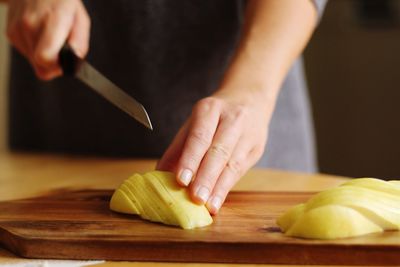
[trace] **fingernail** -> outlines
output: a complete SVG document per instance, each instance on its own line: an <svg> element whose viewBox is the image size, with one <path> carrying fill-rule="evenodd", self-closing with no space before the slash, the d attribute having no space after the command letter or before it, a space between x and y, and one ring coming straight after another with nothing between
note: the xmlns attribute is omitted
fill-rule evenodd
<svg viewBox="0 0 400 267"><path fill-rule="evenodd" d="M215 197L212 197L210 201L209 200L208 205L213 211L214 212L218 211L220 208L222 203L222 199L218 196L213 196Z"/></svg>
<svg viewBox="0 0 400 267"><path fill-rule="evenodd" d="M186 186L188 186L192 179L193 174L192 171L188 170L189 169L185 169L181 172L181 176L180 174L179 180L182 181L180 182Z"/></svg>
<svg viewBox="0 0 400 267"><path fill-rule="evenodd" d="M196 195L203 203L207 202L207 201L209 197L209 191L206 187L202 186L197 190Z"/></svg>

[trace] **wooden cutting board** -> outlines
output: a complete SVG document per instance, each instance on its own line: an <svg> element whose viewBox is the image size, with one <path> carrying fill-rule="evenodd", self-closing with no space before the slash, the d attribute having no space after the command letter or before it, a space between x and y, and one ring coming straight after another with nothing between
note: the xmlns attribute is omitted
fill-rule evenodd
<svg viewBox="0 0 400 267"><path fill-rule="evenodd" d="M118 214L109 210L108 204L112 191L98 190L94 191L59 192L56 194L33 199L5 202L0 202L0 242L8 249L20 256L32 258L79 259L93 259L147 261L250 263L289 264L367 265L400 265L400 234L396 232L387 232L383 234L376 234L355 238L330 241L308 240L286 237L280 232L275 223L276 218L291 206L304 201L310 197L311 193L259 192L234 192L229 195L226 203L211 226L193 230L187 230L144 221L136 216Z"/></svg>

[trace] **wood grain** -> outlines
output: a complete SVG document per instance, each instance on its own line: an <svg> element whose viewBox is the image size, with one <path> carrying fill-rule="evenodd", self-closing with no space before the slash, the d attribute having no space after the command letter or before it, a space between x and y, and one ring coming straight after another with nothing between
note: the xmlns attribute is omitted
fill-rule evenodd
<svg viewBox="0 0 400 267"><path fill-rule="evenodd" d="M154 169L156 159L115 158L89 157L55 154L31 153L13 153L0 153L0 201L7 201L40 196L54 190L113 189L134 172L144 172ZM330 175L298 173L265 169L251 169L239 182L233 190L250 191L318 191L333 187L347 180L347 178ZM137 262L108 261L100 266L147 266L158 266L166 264L166 266L204 266L200 263L169 263ZM0 265L12 262L23 263L32 267L35 263L29 259L24 260L7 252L0 248ZM205 266L231 266L231 264L209 264Z"/></svg>
<svg viewBox="0 0 400 267"><path fill-rule="evenodd" d="M318 264L341 265L400 265L400 236L398 232L390 232L382 234L375 234L357 238L328 241L298 239L285 237L275 225L276 218L290 206L308 199L312 193L290 192L233 192L211 226L193 230L186 230L145 221L137 217L114 213L107 208L112 191L108 190L61 191L51 195L31 199L0 202L0 239L4 246L20 256L32 258L87 259L187 262L257 263L280 264Z"/></svg>

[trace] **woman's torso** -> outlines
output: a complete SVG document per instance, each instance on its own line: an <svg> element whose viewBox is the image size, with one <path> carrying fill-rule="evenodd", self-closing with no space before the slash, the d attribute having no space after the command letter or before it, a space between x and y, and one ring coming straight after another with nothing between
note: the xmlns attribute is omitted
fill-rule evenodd
<svg viewBox="0 0 400 267"><path fill-rule="evenodd" d="M69 153L141 157L160 157L181 125L190 114L193 104L212 93L217 88L238 40L243 19L244 1L223 0L215 1L194 0L180 1L155 0L141 1L119 0L109 1L85 1L92 23L90 50L87 60L105 75L146 107L154 127L154 131L150 131L76 80L63 77L50 82L41 82L36 79L28 63L13 51L10 86L10 145L12 149L34 150ZM304 93L305 88L301 76L301 64L291 71L282 90L270 128L270 137L266 155L259 161L262 166L312 171L314 162L308 109ZM298 154L303 155L303 159L295 159ZM294 143L292 147L287 147L288 142Z"/></svg>

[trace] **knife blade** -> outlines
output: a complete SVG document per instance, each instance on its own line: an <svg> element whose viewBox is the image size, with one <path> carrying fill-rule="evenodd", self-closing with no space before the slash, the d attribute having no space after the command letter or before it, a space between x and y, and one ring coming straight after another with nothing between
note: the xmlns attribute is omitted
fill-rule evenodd
<svg viewBox="0 0 400 267"><path fill-rule="evenodd" d="M65 75L75 77L113 104L125 112L151 130L153 129L150 119L146 110L142 104L126 93L97 70L85 60L78 57L69 45L64 45L59 54L59 63Z"/></svg>

